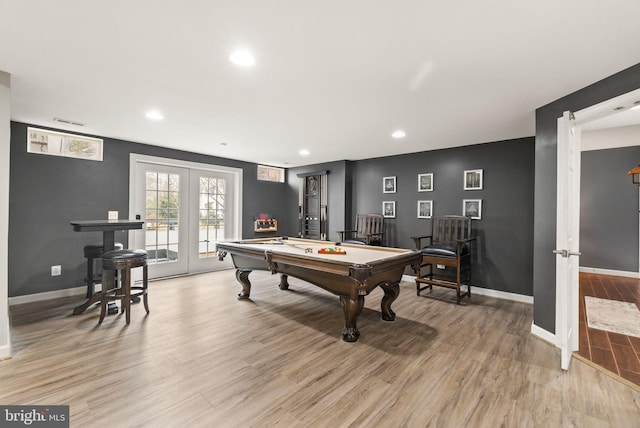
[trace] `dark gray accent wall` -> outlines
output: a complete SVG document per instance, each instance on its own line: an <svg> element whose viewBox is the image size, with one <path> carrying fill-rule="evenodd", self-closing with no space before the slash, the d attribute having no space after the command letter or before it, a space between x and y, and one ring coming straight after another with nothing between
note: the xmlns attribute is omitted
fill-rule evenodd
<svg viewBox="0 0 640 428"><path fill-rule="evenodd" d="M532 295L533 232L534 138L520 139L442 150L424 152L353 162L352 182L353 213L382 213L382 201L396 201L396 218L385 218L386 246L415 248L410 236L429 235L432 220L417 218L417 200L433 200L433 212L437 215L455 214L462 215L463 199L482 199L482 220L473 220L474 233L477 237L473 266L473 281L476 286L525 295ZM465 191L463 184L464 170L483 169L484 182L482 190ZM421 173L433 173L434 190L430 192L418 192L417 176ZM397 193L383 193L383 177L396 176Z"/></svg>
<svg viewBox="0 0 640 428"><path fill-rule="evenodd" d="M26 153L27 124L12 122L11 127L11 153L9 226L9 296L13 297L74 287L83 285L85 274L84 245L101 241L101 233L74 233L68 221L87 219L105 219L109 210L118 210L122 219L129 214L129 155L133 153L210 164L243 168L243 238L254 238L253 219L260 213L271 213L277 218L287 218L285 199L285 183L257 181L257 165L254 164L113 139L104 138L104 161L100 162L30 153ZM49 270L52 265L62 265L62 276L51 277ZM127 245L126 232L117 232L116 239Z"/></svg>
<svg viewBox="0 0 640 428"><path fill-rule="evenodd" d="M580 250L580 266L638 273L639 249L638 186L632 184L631 179L626 173L640 163L640 147L626 147L611 149L582 152L581 163Z"/></svg>
<svg viewBox="0 0 640 428"><path fill-rule="evenodd" d="M349 162L345 161L332 162L305 166L303 167L292 168L287 171L287 199L286 210L289 214L288 221L286 227L282 228L279 234L286 236L299 236L300 229L298 220L299 202L299 189L301 185L301 179L296 175L314 172L327 171L328 186L327 231L327 239L334 242L340 238L336 231L345 229L345 213L349 212L350 208L347 202L347 195L350 191L348 184L349 175L348 168Z"/></svg>
<svg viewBox="0 0 640 428"><path fill-rule="evenodd" d="M555 334L555 294L556 290L555 271L555 256L552 252L555 248L556 228L557 137L557 119L566 111L577 111L634 90L640 88L640 63L585 88L566 96L536 110L535 179L534 263L533 275L534 289L534 325Z"/></svg>

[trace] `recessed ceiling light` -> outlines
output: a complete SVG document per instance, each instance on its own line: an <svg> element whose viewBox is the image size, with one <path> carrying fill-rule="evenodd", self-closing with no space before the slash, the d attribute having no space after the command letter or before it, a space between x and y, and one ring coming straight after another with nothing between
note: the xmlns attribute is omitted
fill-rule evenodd
<svg viewBox="0 0 640 428"><path fill-rule="evenodd" d="M635 101L633 107L631 107L631 110L636 110L640 109L640 101L636 101L636 103Z"/></svg>
<svg viewBox="0 0 640 428"><path fill-rule="evenodd" d="M406 135L406 133L402 130L397 130L392 133L392 137L395 139L400 139L405 137Z"/></svg>
<svg viewBox="0 0 640 428"><path fill-rule="evenodd" d="M157 111L150 111L146 113L146 117L151 120L159 121L164 119L164 118L163 114Z"/></svg>
<svg viewBox="0 0 640 428"><path fill-rule="evenodd" d="M249 52L245 50L237 50L230 55L229 60L233 63L239 66L248 67L255 65L255 59L253 55Z"/></svg>
<svg viewBox="0 0 640 428"><path fill-rule="evenodd" d="M304 150L300 150L299 153L302 156L308 156L310 154L309 150L303 149Z"/></svg>
<svg viewBox="0 0 640 428"><path fill-rule="evenodd" d="M219 144L223 147L226 147L227 145L227 143L223 142L222 142Z"/></svg>

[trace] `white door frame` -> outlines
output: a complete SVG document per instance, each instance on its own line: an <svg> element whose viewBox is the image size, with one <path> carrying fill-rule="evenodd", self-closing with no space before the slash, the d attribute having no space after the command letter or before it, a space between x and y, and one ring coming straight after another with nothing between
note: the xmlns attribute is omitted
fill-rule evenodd
<svg viewBox="0 0 640 428"><path fill-rule="evenodd" d="M224 173L232 176L236 186L232 186L231 195L233 200L231 209L235 216L233 224L229 231L229 239L238 240L242 238L242 206L243 170L239 168L230 167L186 161L132 153L130 155L129 180L129 218L135 218L136 212L135 199L136 191L135 187L136 183L136 171L138 163L153 164L174 167L187 168L191 170L200 170L212 172ZM135 248L143 248L144 240L144 230L129 230L129 246ZM139 270L134 270L135 279L140 279L141 275L137 275Z"/></svg>
<svg viewBox="0 0 640 428"><path fill-rule="evenodd" d="M566 278L571 278L566 270L569 266L564 263L557 263L556 270L556 322L555 343L557 347L566 352L562 352L561 365L564 370L568 369L571 352L577 350L578 344L578 314L579 284L577 274L569 281L557 280L562 274ZM579 147L582 125L601 118L617 113L617 107L629 107L640 98L640 89L638 89L573 113L575 118L574 123L574 134ZM562 224L571 224L568 220L561 217L571 215L566 209L566 205L558 203L557 210L557 221L556 228L560 228ZM558 146L568 143L568 134L560 135L561 132L569 133L569 129L565 127L558 127ZM576 150L570 155L574 158L566 161L574 163L580 171L581 155L580 150ZM577 187L573 186L571 191L578 193L569 195L573 202L579 205L580 197L579 178ZM561 182L561 177L557 176L558 186L567 184ZM579 229L578 234L573 238L579 243ZM570 251L578 252L577 247ZM557 255L558 260L563 256ZM558 271L565 268L565 272ZM570 333L574 333L572 339ZM558 147L559 152L563 149Z"/></svg>

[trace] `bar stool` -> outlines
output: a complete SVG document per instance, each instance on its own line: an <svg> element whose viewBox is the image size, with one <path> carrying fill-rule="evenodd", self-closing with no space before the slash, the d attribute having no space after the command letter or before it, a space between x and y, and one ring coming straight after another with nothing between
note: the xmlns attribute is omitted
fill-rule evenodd
<svg viewBox="0 0 640 428"><path fill-rule="evenodd" d="M87 260L87 279L86 277L87 290L86 297L89 298L94 294L94 285L95 281L94 260L101 258L103 253L103 243L97 244L89 244L84 247L84 256ZM114 243L114 249L119 250L123 250L123 245L120 243Z"/></svg>
<svg viewBox="0 0 640 428"><path fill-rule="evenodd" d="M125 312L126 324L130 324L130 317L131 297L142 295L145 309L147 313L149 313L147 288L148 284L148 279L147 260L148 256L147 252L143 250L122 249L107 252L102 255L103 271L108 270L120 271L120 287L107 290L103 290L101 298L101 311L99 320L99 324L101 324L107 312L107 303L110 301L120 300L121 304L121 312ZM143 267L143 281L142 286L131 286L131 268Z"/></svg>

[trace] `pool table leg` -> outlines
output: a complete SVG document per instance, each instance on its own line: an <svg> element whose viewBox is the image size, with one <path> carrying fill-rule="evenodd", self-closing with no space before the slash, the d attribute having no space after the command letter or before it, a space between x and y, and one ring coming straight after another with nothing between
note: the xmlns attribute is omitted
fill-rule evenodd
<svg viewBox="0 0 640 428"><path fill-rule="evenodd" d="M395 321L395 313L391 308L391 304L395 301L399 294L399 283L390 284L385 282L379 285L384 290L384 295L381 301L381 316L382 320L387 321Z"/></svg>
<svg viewBox="0 0 640 428"><path fill-rule="evenodd" d="M362 311L364 304L364 296L360 296L356 299L352 299L342 296L340 298L341 305L344 313L345 321L345 326L343 331L342 340L346 342L355 342L358 340L360 333L356 325L357 319Z"/></svg>
<svg viewBox="0 0 640 428"><path fill-rule="evenodd" d="M281 274L281 277L279 287L280 290L289 290L288 275L285 274Z"/></svg>
<svg viewBox="0 0 640 428"><path fill-rule="evenodd" d="M241 283L242 287L242 292L238 296L238 300L246 300L250 298L251 284L249 280L249 274L253 271L249 270L245 270L237 269L236 272L236 279Z"/></svg>

